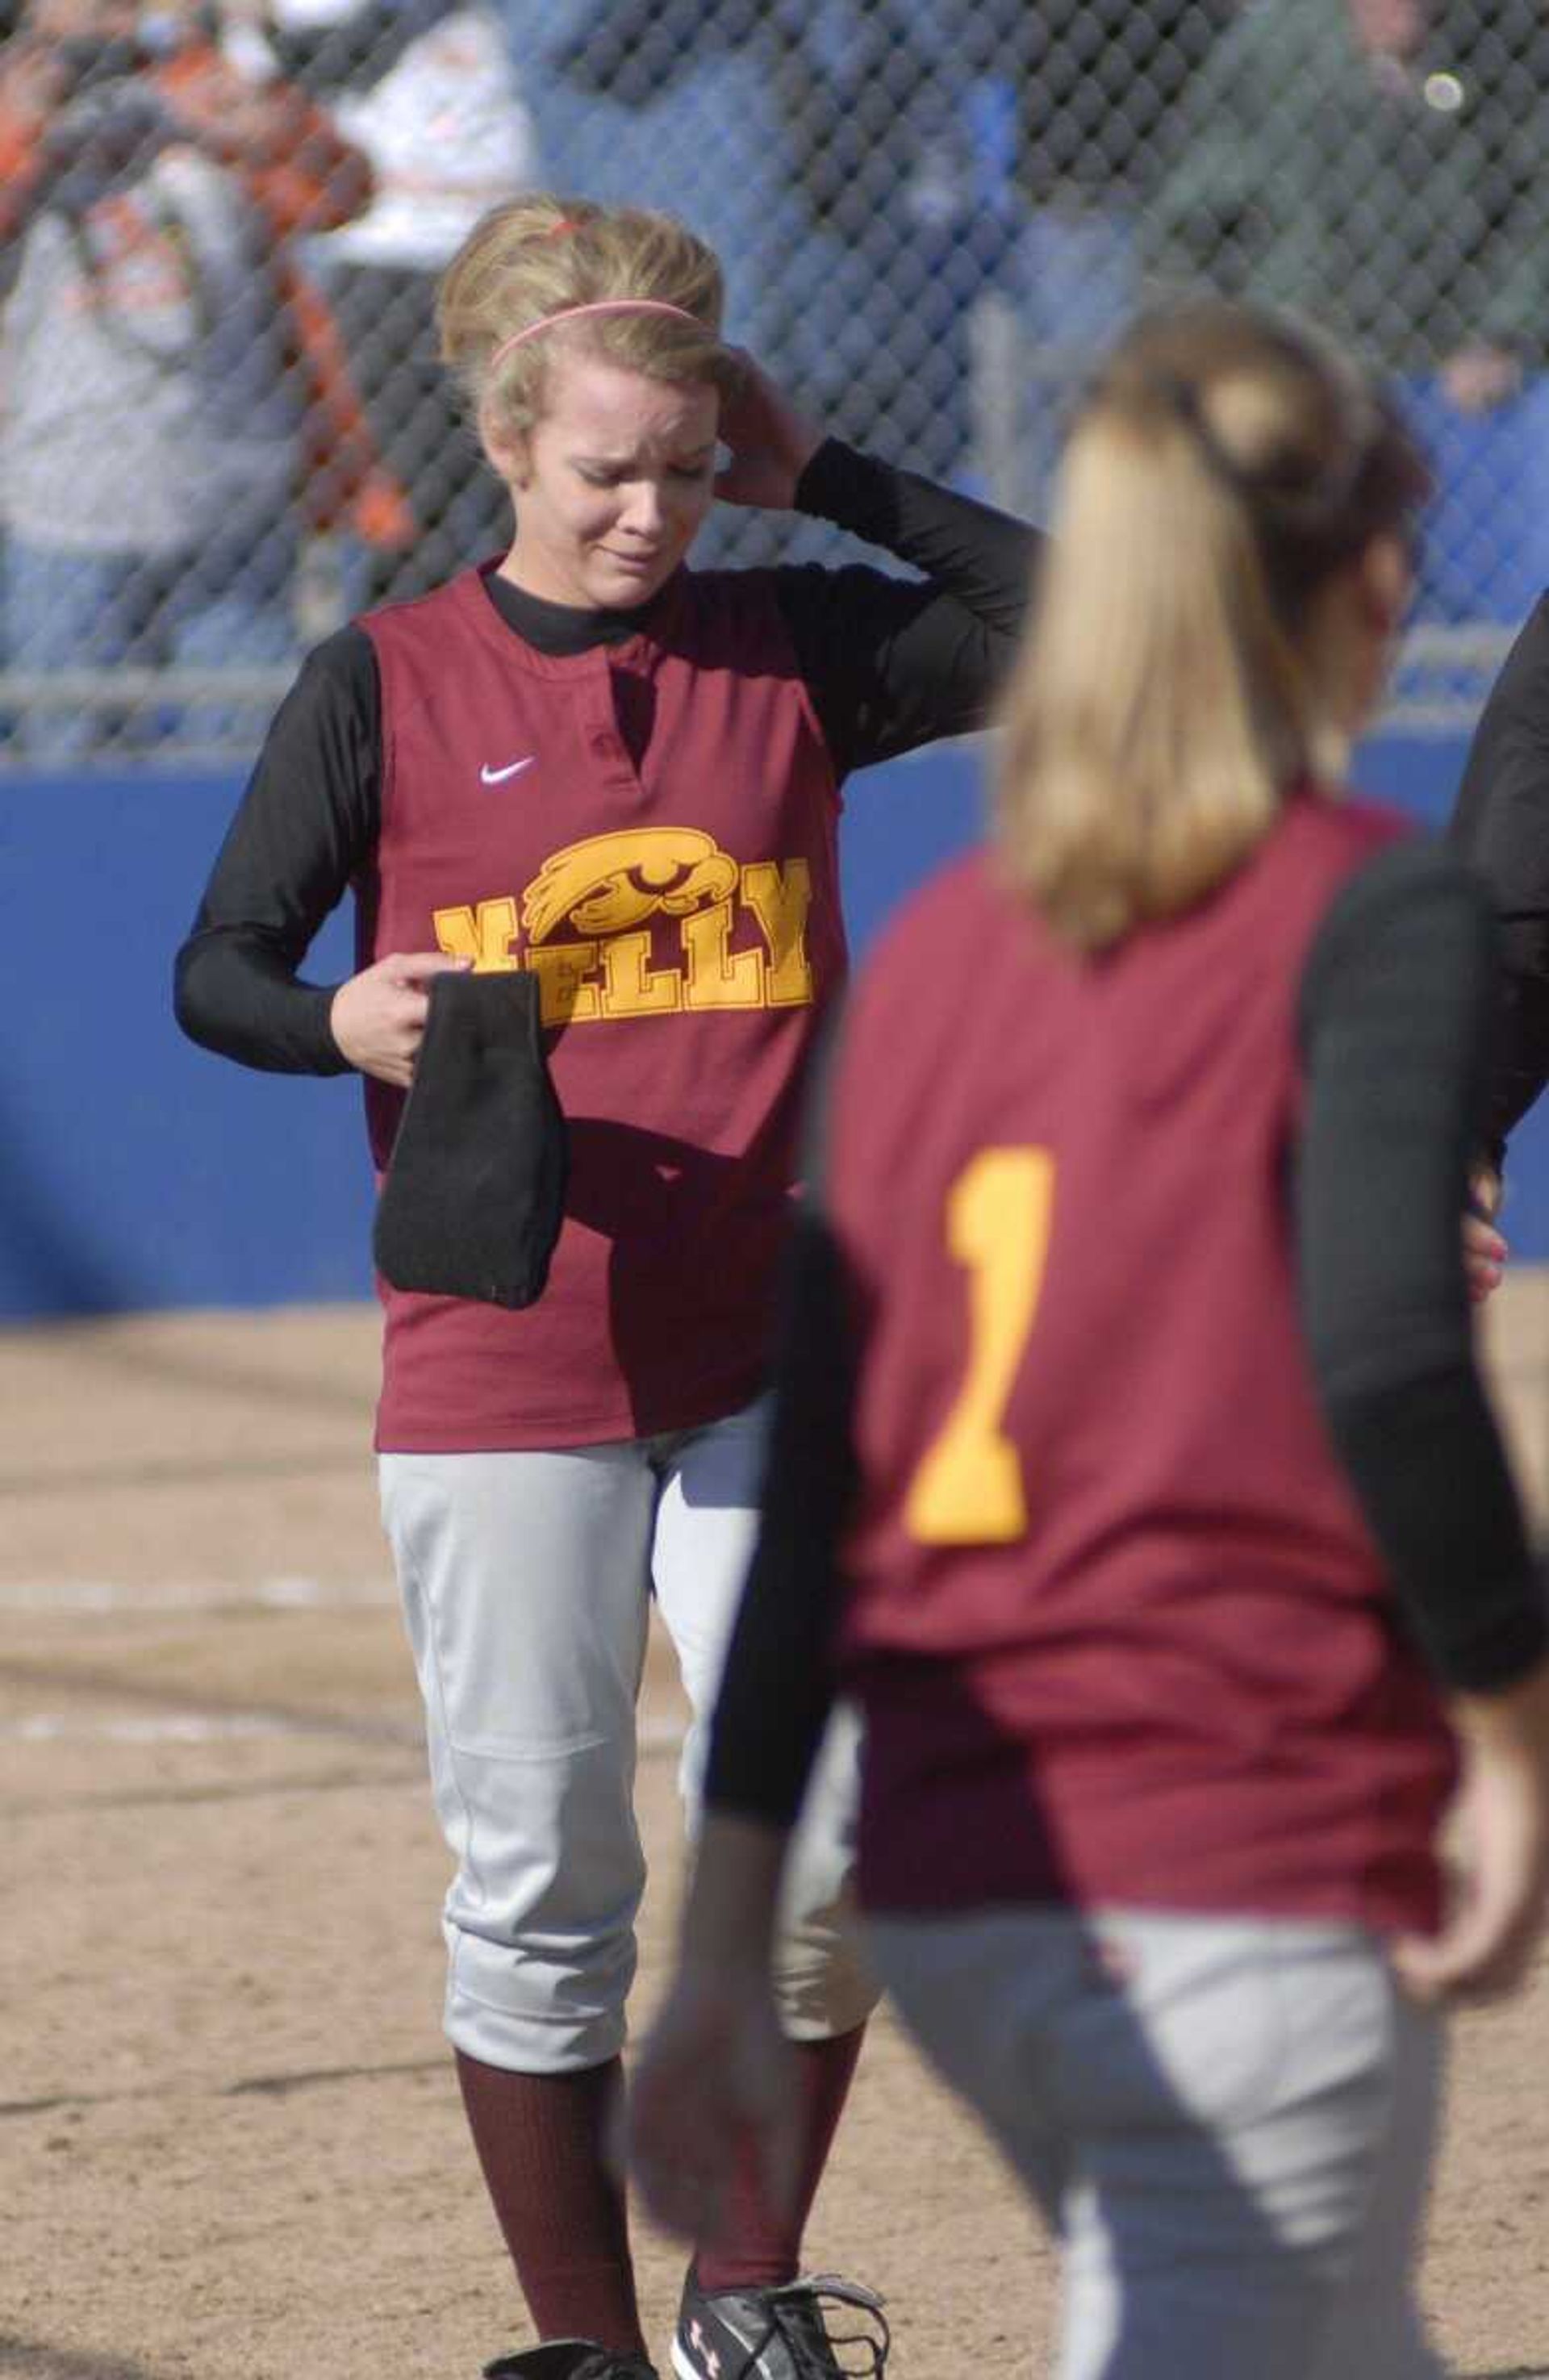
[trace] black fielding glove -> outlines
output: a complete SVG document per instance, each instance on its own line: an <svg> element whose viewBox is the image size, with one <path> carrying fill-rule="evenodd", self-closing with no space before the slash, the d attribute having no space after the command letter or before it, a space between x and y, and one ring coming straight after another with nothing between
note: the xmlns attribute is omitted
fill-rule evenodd
<svg viewBox="0 0 1549 2380"><path fill-rule="evenodd" d="M542 1292L563 1218L567 1165L565 1125L541 1047L539 978L526 972L438 975L431 983L426 1029L376 1214L372 1246L378 1272L397 1290L478 1300L514 1309L532 1305Z"/></svg>

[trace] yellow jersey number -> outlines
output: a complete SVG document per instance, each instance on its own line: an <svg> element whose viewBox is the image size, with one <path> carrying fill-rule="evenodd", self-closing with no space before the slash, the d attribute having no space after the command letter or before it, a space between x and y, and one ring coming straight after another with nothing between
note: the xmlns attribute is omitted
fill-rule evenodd
<svg viewBox="0 0 1549 2380"><path fill-rule="evenodd" d="M1054 1165L1050 1152L1032 1146L981 1149L956 1178L947 1196L944 1218L949 1253L968 1272L969 1350L966 1373L950 1414L914 1473L905 1502L904 1525L917 1542L934 1545L1005 1543L1023 1535L1028 1518L1023 1465L1017 1448L1002 1430L1006 1405L1033 1325L1042 1286L1052 1216Z"/></svg>

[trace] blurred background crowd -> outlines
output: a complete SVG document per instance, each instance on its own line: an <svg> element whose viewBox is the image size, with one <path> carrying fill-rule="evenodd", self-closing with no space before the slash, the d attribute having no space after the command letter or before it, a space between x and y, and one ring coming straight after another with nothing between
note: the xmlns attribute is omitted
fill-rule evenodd
<svg viewBox="0 0 1549 2380"><path fill-rule="evenodd" d="M1337 331L1393 377L1438 471L1402 697L1420 717L1469 706L1549 576L1549 18L1540 0L9 0L0 83L0 764L39 769L139 759L236 761L250 752L300 650L369 602L416 592L504 543L504 504L438 372L430 309L438 272L487 205L529 185L671 207L718 245L731 279L730 329L839 434L1039 516L1066 405L1113 332L1150 296L1201 285L1294 307ZM718 559L823 552L828 532L739 513L712 527Z"/></svg>

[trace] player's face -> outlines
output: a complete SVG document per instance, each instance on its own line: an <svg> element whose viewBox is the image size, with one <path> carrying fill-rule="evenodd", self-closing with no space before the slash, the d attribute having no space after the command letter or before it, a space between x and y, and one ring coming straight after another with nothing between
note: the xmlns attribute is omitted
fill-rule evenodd
<svg viewBox="0 0 1549 2380"><path fill-rule="evenodd" d="M708 383L669 384L591 355L557 358L547 379L547 411L508 459L506 475L514 499L517 531L502 574L525 590L551 601L580 607L635 608L653 597L681 562L712 504L720 395Z"/></svg>

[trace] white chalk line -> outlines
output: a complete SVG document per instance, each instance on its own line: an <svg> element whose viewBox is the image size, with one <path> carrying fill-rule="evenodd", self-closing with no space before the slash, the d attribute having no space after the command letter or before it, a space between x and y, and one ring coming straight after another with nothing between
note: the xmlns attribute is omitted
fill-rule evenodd
<svg viewBox="0 0 1549 2380"><path fill-rule="evenodd" d="M175 1713L94 1718L81 1715L41 1712L0 1723L0 1744L69 1744L108 1742L138 1746L270 1740L316 1734L316 1722L299 1715L294 1719L272 1714ZM639 1726L637 1741L642 1753L676 1749L684 1740L684 1725L678 1718L645 1718Z"/></svg>
<svg viewBox="0 0 1549 2380"><path fill-rule="evenodd" d="M254 1583L195 1581L142 1585L106 1581L45 1581L0 1584L0 1612L123 1615L279 1609L320 1611L397 1608L398 1595L392 1579L323 1582L301 1576L280 1576ZM316 1719L306 1714L182 1712L100 1717L40 1711L0 1724L0 1743L115 1742L129 1745L269 1740L316 1733ZM645 1718L637 1737L642 1753L674 1748L683 1742L681 1720Z"/></svg>
<svg viewBox="0 0 1549 2380"><path fill-rule="evenodd" d="M0 1584L0 1612L75 1613L236 1611L252 1609L317 1610L393 1608L398 1597L392 1578L324 1582L299 1576L280 1576L252 1583L224 1581L162 1582L142 1585L108 1581L40 1581Z"/></svg>
<svg viewBox="0 0 1549 2380"><path fill-rule="evenodd" d="M0 1722L0 1742L22 1743L106 1742L138 1744L170 1742L199 1742L296 1734L303 1731L297 1724L255 1716L184 1714L84 1719L74 1715L34 1713L11 1722Z"/></svg>

